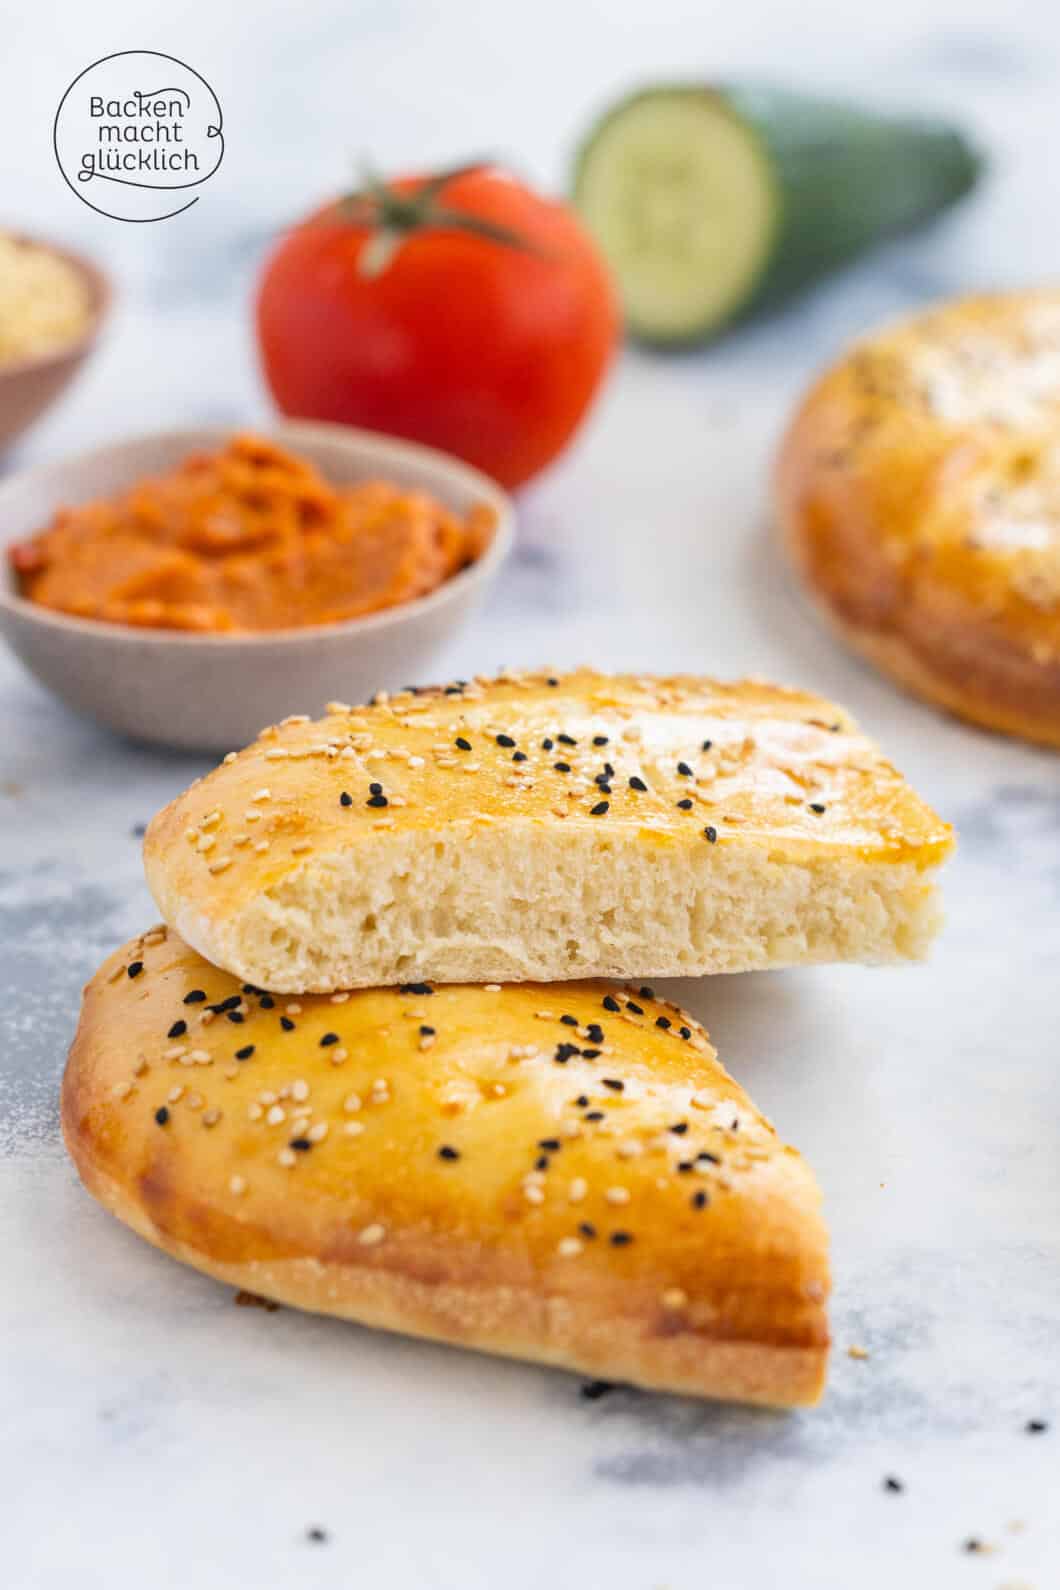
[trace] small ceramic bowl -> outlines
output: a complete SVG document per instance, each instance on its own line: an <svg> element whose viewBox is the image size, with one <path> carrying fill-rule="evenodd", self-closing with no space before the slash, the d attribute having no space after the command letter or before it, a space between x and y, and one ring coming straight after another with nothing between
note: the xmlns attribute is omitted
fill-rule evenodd
<svg viewBox="0 0 1060 1590"><path fill-rule="evenodd" d="M40 530L58 509L119 491L144 476L169 471L191 452L216 449L230 439L231 428L208 427L163 433L106 446L87 454L15 476L0 485L0 631L28 669L66 703L125 736L175 748L222 751L244 746L266 725L296 712L320 713L329 699L360 703L380 689L428 681L431 660L484 596L513 542L513 508L499 485L463 462L427 447L337 425L291 422L265 430L281 444L309 459L329 481L339 485L374 476L428 492L459 515L482 502L494 508L497 528L479 559L422 597L367 616L325 626L225 635L135 628L67 616L21 598L3 548Z"/></svg>
<svg viewBox="0 0 1060 1590"><path fill-rule="evenodd" d="M17 242L33 244L60 258L80 276L86 287L90 308L90 317L84 329L76 339L41 354L0 365L0 452L8 447L53 404L71 381L95 344L110 301L109 283L103 273L89 261L49 242L14 233Z"/></svg>

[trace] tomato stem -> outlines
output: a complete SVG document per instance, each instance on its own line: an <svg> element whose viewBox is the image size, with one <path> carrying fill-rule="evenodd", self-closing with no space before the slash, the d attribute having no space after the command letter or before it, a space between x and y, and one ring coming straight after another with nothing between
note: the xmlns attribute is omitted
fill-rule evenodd
<svg viewBox="0 0 1060 1590"><path fill-rule="evenodd" d="M390 266L408 236L430 229L454 230L539 256L544 252L520 232L484 217L438 203L447 186L454 180L482 169L490 162L478 161L454 166L429 175L411 192L396 189L381 178L367 162L362 163L362 187L339 202L341 210L353 224L368 228L372 234L358 256L358 274L370 279L378 277Z"/></svg>

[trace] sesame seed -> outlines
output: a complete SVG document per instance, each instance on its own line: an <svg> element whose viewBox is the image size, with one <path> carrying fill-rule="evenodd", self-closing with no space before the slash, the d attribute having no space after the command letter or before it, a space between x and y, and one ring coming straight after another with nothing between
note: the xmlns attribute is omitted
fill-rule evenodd
<svg viewBox="0 0 1060 1590"><path fill-rule="evenodd" d="M588 1183L584 1178L578 1177L571 1181L568 1191L568 1195L569 1201L574 1203L583 1201L588 1192Z"/></svg>
<svg viewBox="0 0 1060 1590"><path fill-rule="evenodd" d="M298 1079L291 1085L291 1096L297 1101L303 1101L307 1099L309 1095L309 1084L303 1079Z"/></svg>
<svg viewBox="0 0 1060 1590"><path fill-rule="evenodd" d="M358 1242L365 1246L375 1246L382 1242L386 1234L385 1229L381 1224L375 1223L362 1228L358 1236Z"/></svg>
<svg viewBox="0 0 1060 1590"><path fill-rule="evenodd" d="M669 1311L678 1311L685 1307L688 1301L687 1294L679 1288L669 1288L662 1293L660 1299L662 1306Z"/></svg>
<svg viewBox="0 0 1060 1590"><path fill-rule="evenodd" d="M532 1204L539 1205L544 1202L544 1194L540 1187L535 1184L524 1185L523 1191L523 1195L526 1201Z"/></svg>
<svg viewBox="0 0 1060 1590"><path fill-rule="evenodd" d="M355 1113L362 1108L362 1099L357 1093L352 1092L346 1096L343 1102L343 1108L346 1113Z"/></svg>
<svg viewBox="0 0 1060 1590"><path fill-rule="evenodd" d="M364 1123L357 1121L349 1121L344 1124L343 1130L345 1134L349 1136L354 1136L359 1135L365 1131Z"/></svg>
<svg viewBox="0 0 1060 1590"><path fill-rule="evenodd" d="M290 1146L286 1146L281 1149L277 1155L277 1160L280 1165L289 1168L293 1167L296 1163L296 1155Z"/></svg>
<svg viewBox="0 0 1060 1590"><path fill-rule="evenodd" d="M202 1118L202 1125L207 1128L213 1127L221 1120L222 1112L218 1109L214 1108L205 1112Z"/></svg>
<svg viewBox="0 0 1060 1590"><path fill-rule="evenodd" d="M557 1251L561 1256L568 1257L579 1255L583 1250L583 1243L576 1238L568 1236L563 1238L558 1244Z"/></svg>
<svg viewBox="0 0 1060 1590"><path fill-rule="evenodd" d="M276 1125L282 1123L286 1118L286 1112L282 1106L278 1104L274 1104L268 1111L266 1118L267 1125Z"/></svg>
<svg viewBox="0 0 1060 1590"><path fill-rule="evenodd" d="M310 1142L315 1144L324 1140L328 1134L330 1124L326 1121L317 1121L309 1130L306 1134Z"/></svg>
<svg viewBox="0 0 1060 1590"><path fill-rule="evenodd" d="M237 1173L231 1176L229 1183L229 1191L234 1195L239 1196L246 1192L247 1184L245 1178Z"/></svg>

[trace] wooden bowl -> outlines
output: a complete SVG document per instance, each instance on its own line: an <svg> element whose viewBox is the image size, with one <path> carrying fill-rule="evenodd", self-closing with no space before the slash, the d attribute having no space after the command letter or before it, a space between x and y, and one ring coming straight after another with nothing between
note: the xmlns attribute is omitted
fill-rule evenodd
<svg viewBox="0 0 1060 1590"><path fill-rule="evenodd" d="M24 539L48 523L58 508L117 493L143 477L170 471L191 453L216 450L230 439L231 426L160 433L100 447L89 453L0 481L0 631L28 669L67 704L126 736L175 748L228 751L245 745L265 726L295 712L321 713L329 698L361 703L379 689L432 682L427 671L437 652L470 615L494 579L513 542L512 502L497 484L460 460L420 445L332 424L289 422L264 430L282 445L307 458L327 480L340 485L380 476L408 489L423 489L460 516L481 502L495 510L497 528L480 558L422 597L361 617L326 625L272 631L207 634L129 627L66 615L19 597L4 547Z"/></svg>
<svg viewBox="0 0 1060 1590"><path fill-rule="evenodd" d="M90 315L84 330L73 340L43 353L0 365L0 451L7 449L53 404L72 380L96 342L110 302L111 292L108 280L102 271L88 260L48 241L12 232L15 242L32 244L60 258L76 272L85 284L89 295Z"/></svg>

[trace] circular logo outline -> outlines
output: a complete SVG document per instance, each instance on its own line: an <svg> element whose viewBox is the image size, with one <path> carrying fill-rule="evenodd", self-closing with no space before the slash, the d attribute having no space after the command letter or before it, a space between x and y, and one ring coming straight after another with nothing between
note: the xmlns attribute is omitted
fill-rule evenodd
<svg viewBox="0 0 1060 1590"><path fill-rule="evenodd" d="M217 108L217 127L208 127L207 132L220 139L220 152L218 160L213 169L192 182L171 184L173 190L185 189L197 186L210 179L220 167L224 157L223 112L217 95L204 76L178 58L163 52L152 50L124 50L111 53L92 62L77 75L62 95L53 120L53 151L63 180L78 199L99 214L129 224L151 224L184 213L199 201L200 195L196 195L178 208L160 216L136 217L118 215L94 204L83 195L71 181L65 169L59 151L58 134L59 120L65 102L82 78L99 66L120 57L134 55L152 56L177 65L201 82ZM146 188L152 186L119 178L107 178L123 185Z"/></svg>

